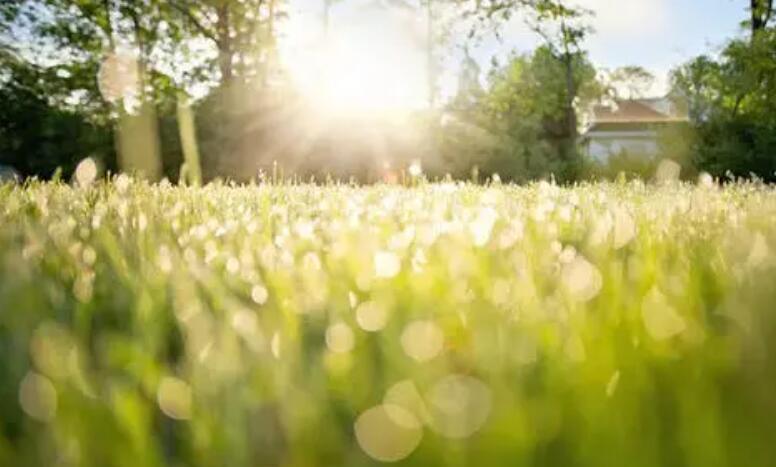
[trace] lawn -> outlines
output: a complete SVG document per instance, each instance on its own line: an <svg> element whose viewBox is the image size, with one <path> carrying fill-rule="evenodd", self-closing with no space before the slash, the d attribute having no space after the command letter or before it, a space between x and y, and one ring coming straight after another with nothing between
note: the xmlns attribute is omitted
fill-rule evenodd
<svg viewBox="0 0 776 467"><path fill-rule="evenodd" d="M87 186L35 182L0 185L0 466L359 466L390 462L420 466L764 466L776 463L776 189L752 182L718 186L703 178L698 184L601 183L562 187L543 182L526 186L418 183L414 186L274 185L186 187L148 184L122 176Z"/></svg>

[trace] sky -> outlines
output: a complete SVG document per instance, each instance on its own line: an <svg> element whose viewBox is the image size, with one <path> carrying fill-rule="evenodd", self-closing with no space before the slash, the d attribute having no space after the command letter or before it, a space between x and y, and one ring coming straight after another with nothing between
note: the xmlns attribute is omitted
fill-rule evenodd
<svg viewBox="0 0 776 467"><path fill-rule="evenodd" d="M671 69L697 55L715 51L728 39L741 32L740 24L747 16L746 6L749 2L742 0L579 0L580 4L596 12L592 22L595 32L585 44L591 58L599 67L614 68L627 65L641 65L656 75L659 87L664 88L667 83L667 74ZM477 51L483 56L502 54L512 45L518 49L531 48L537 39L518 22L513 22L503 44L492 42Z"/></svg>
<svg viewBox="0 0 776 467"><path fill-rule="evenodd" d="M656 75L657 81L651 93L657 95L666 92L668 71L698 54L714 52L728 39L741 33L740 23L747 18L746 1L742 0L577 0L580 5L595 11L595 16L590 20L596 32L583 44L598 67L611 68L627 65L641 65ZM331 30L348 30L347 41L367 44L392 35L403 34L409 37L420 37L417 50L406 50L406 62L401 65L407 75L418 75L426 72L415 68L424 67L422 42L425 32L425 23L422 11L394 8L393 20L375 20L375 5L395 4L396 0L341 0L332 7L330 20ZM529 52L540 42L518 17L504 26L502 40L486 36L477 46L471 47L471 55L486 69L492 56L505 57L510 51ZM289 30L296 38L295 48L302 49L319 39L323 0L291 0L289 10L293 27ZM454 46L454 40L447 50L446 71L440 79L444 95L455 87L456 65L463 56L462 48Z"/></svg>

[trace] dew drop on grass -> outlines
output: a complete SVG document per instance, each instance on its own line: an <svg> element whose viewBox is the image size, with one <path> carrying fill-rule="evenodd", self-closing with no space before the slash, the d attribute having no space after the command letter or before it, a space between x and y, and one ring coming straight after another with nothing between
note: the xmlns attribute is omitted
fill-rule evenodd
<svg viewBox="0 0 776 467"><path fill-rule="evenodd" d="M703 188L710 188L714 186L714 180L712 176L708 173L706 172L702 172L698 177L698 186L702 187Z"/></svg>
<svg viewBox="0 0 776 467"><path fill-rule="evenodd" d="M413 427L411 421L415 418L411 413L398 406L391 406L391 416L384 405L378 405L363 412L354 423L354 430L358 444L367 455L380 462L395 462L406 458L417 448L423 436L423 432L419 424ZM394 421L397 416L403 419L405 423L399 424Z"/></svg>
<svg viewBox="0 0 776 467"><path fill-rule="evenodd" d="M445 377L435 384L427 395L432 428L443 436L454 439L467 438L482 428L489 417L492 405L492 398L490 389L482 382L474 377L456 374Z"/></svg>
<svg viewBox="0 0 776 467"><path fill-rule="evenodd" d="M357 322L362 329L369 332L375 332L381 330L386 324L388 316L388 311L385 306L377 302L371 301L366 301L359 305L356 310L356 318Z"/></svg>
<svg viewBox="0 0 776 467"><path fill-rule="evenodd" d="M585 302L590 300L597 296L601 289L602 285L602 278L601 274L595 266L580 255L577 255L571 262L563 266L561 279L564 287L572 298L578 301Z"/></svg>
<svg viewBox="0 0 776 467"><path fill-rule="evenodd" d="M594 246L602 245L609 237L609 235L614 226L613 225L614 222L609 212L605 212L607 213L599 215L594 219L594 223L588 237L589 243Z"/></svg>
<svg viewBox="0 0 776 467"><path fill-rule="evenodd" d="M490 239L494 225L498 217L498 215L492 207L487 207L482 209L481 209L477 216L469 225L469 230L472 237L472 241L475 246L481 247L488 243Z"/></svg>
<svg viewBox="0 0 776 467"><path fill-rule="evenodd" d="M524 234L524 226L520 220L513 220L509 226L502 230L498 238L498 247L503 250L510 248L523 238Z"/></svg>
<svg viewBox="0 0 776 467"><path fill-rule="evenodd" d="M148 220L145 214L144 213L140 213L137 218L137 227L139 231L144 232L147 228L148 224Z"/></svg>
<svg viewBox="0 0 776 467"><path fill-rule="evenodd" d="M80 272L73 284L73 294L80 302L85 303L89 302L92 299L94 290L93 288L95 275L93 271L88 270Z"/></svg>
<svg viewBox="0 0 776 467"><path fill-rule="evenodd" d="M55 417L57 409L57 392L50 380L44 376L33 372L28 372L21 382L19 389L19 402L24 412L29 416L41 422L47 422L51 420Z"/></svg>
<svg viewBox="0 0 776 467"><path fill-rule="evenodd" d="M338 353L346 353L351 351L354 346L354 336L350 327L344 323L337 323L328 327L325 334L326 345L331 352Z"/></svg>
<svg viewBox="0 0 776 467"><path fill-rule="evenodd" d="M227 260L226 267L227 272L231 274L235 274L239 271L240 265L239 261L236 257L232 257Z"/></svg>
<svg viewBox="0 0 776 467"><path fill-rule="evenodd" d="M270 345L271 353L276 359L280 359L281 353L281 340L279 332L275 332L272 337Z"/></svg>
<svg viewBox="0 0 776 467"><path fill-rule="evenodd" d="M610 398L614 395L618 385L620 377L620 371L616 370L612 375L607 383L605 392L607 397Z"/></svg>
<svg viewBox="0 0 776 467"><path fill-rule="evenodd" d="M350 307L354 309L357 307L358 303L358 298L356 294L352 291L348 291L348 300Z"/></svg>
<svg viewBox="0 0 776 467"><path fill-rule="evenodd" d="M238 334L247 339L253 340L257 337L259 328L258 323L258 319L255 313L246 309L242 309L235 312L232 317L231 322L232 326Z"/></svg>
<svg viewBox="0 0 776 467"><path fill-rule="evenodd" d="M48 321L38 326L33 335L30 341L30 355L37 369L47 376L57 380L66 376L67 370L67 359L69 354L74 348L73 343L67 329L54 322Z"/></svg>
<svg viewBox="0 0 776 467"><path fill-rule="evenodd" d="M261 305L265 304L268 298L268 292L266 288L262 285L257 284L252 287L251 292L251 298L256 304Z"/></svg>
<svg viewBox="0 0 776 467"><path fill-rule="evenodd" d="M93 158L88 157L80 161L75 170L74 177L77 184L83 188L90 186L96 179L98 174L98 168L96 163Z"/></svg>
<svg viewBox="0 0 776 467"><path fill-rule="evenodd" d="M173 265L169 249L166 246L162 245L159 250L157 262L159 268L162 272L167 273L171 272Z"/></svg>
<svg viewBox="0 0 776 467"><path fill-rule="evenodd" d="M426 362L436 357L442 350L444 342L444 337L440 328L432 321L423 320L409 323L404 329L400 338L401 345L406 355L419 362Z"/></svg>
<svg viewBox="0 0 776 467"><path fill-rule="evenodd" d="M412 162L408 169L409 173L412 177L419 177L422 173L422 167L420 161L416 161L418 160Z"/></svg>
<svg viewBox="0 0 776 467"><path fill-rule="evenodd" d="M157 401L162 412L169 417L178 420L188 420L191 416L191 406L192 400L191 389L187 383L175 377L164 377L159 386L157 392Z"/></svg>
<svg viewBox="0 0 776 467"><path fill-rule="evenodd" d="M416 386L412 380L405 380L397 383L390 387L386 392L383 401L389 415L397 424L401 424L412 421L393 410L392 407L397 406L414 415L415 422L430 423L430 416L426 404ZM419 423L414 424L410 423L408 427L418 426Z"/></svg>
<svg viewBox="0 0 776 467"><path fill-rule="evenodd" d="M616 210L614 216L613 245L615 249L620 249L627 245L635 237L636 231L636 225L632 217L628 211L622 208Z"/></svg>
<svg viewBox="0 0 776 467"><path fill-rule="evenodd" d="M653 288L645 297L642 303L642 318L647 332L654 340L666 340L679 334L685 330L686 325L684 320L668 302L666 298L657 288Z"/></svg>
<svg viewBox="0 0 776 467"><path fill-rule="evenodd" d="M681 172L681 166L673 160L667 159L663 159L659 164L656 171L655 178L660 183L668 183L678 180Z"/></svg>
<svg viewBox="0 0 776 467"><path fill-rule="evenodd" d="M560 263L565 264L571 263L576 257L577 253L576 249L570 245L566 245L560 253L558 259Z"/></svg>
<svg viewBox="0 0 776 467"><path fill-rule="evenodd" d="M119 174L114 181L114 185L118 193L122 194L126 193L129 188L131 184L131 179L128 175L124 174Z"/></svg>
<svg viewBox="0 0 776 467"><path fill-rule="evenodd" d="M93 266L97 259L97 254L95 250L90 246L86 246L83 250L81 256L84 263L88 266Z"/></svg>
<svg viewBox="0 0 776 467"><path fill-rule="evenodd" d="M376 277L386 279L395 277L400 272L401 266L399 257L395 253L388 251L378 251L374 257L374 268Z"/></svg>

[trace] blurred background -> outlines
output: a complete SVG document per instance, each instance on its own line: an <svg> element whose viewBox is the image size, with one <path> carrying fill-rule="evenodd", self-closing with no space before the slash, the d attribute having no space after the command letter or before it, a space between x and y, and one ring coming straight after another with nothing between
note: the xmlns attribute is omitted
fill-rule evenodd
<svg viewBox="0 0 776 467"><path fill-rule="evenodd" d="M716 176L773 178L776 171L776 37L770 0L656 1L631 0L626 6L603 0L524 0L469 2L450 0L4 0L0 6L0 164L4 178L71 176L78 162L90 156L104 170L134 172L153 180L251 180L280 175L304 180L353 179L363 182L398 181L413 162L430 177L477 178L498 174L504 180L519 182L552 176L561 181L653 174L658 161L667 157L682 165L685 177L704 171Z"/></svg>

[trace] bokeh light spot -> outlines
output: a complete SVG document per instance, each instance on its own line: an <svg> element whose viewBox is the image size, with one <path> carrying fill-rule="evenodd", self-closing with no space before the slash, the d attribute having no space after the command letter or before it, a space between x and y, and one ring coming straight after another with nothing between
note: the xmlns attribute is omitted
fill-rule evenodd
<svg viewBox="0 0 776 467"><path fill-rule="evenodd" d="M410 357L419 362L424 362L435 358L442 350L444 342L444 337L440 328L432 321L415 321L407 325L402 332L400 340L404 352Z"/></svg>
<svg viewBox="0 0 776 467"><path fill-rule="evenodd" d="M251 298L256 304L261 305L265 304L269 296L268 291L263 285L254 285L251 290Z"/></svg>
<svg viewBox="0 0 776 467"><path fill-rule="evenodd" d="M50 421L55 417L57 410L57 392L50 380L44 376L33 372L28 372L22 381L19 388L19 402L24 412L29 416L39 421L44 422Z"/></svg>
<svg viewBox="0 0 776 467"><path fill-rule="evenodd" d="M380 251L375 254L374 261L375 276L378 278L393 278L400 272L401 266L399 257L395 253L388 251Z"/></svg>
<svg viewBox="0 0 776 467"><path fill-rule="evenodd" d="M373 459L383 462L396 462L409 456L417 447L422 439L423 433L419 424L413 427L408 423L398 424L393 420L398 416L406 421L414 418L411 413L398 406L391 406L392 417L384 405L380 405L369 409L362 413L355 422L354 427L357 441L362 450Z"/></svg>
<svg viewBox="0 0 776 467"><path fill-rule="evenodd" d="M397 383L390 387L386 392L383 401L385 407L389 414L397 424L409 423L408 427L412 428L420 425L420 422L426 423L430 423L430 417L426 405L415 384L412 380L405 380ZM399 407L415 416L411 419L406 417L402 411L396 412L392 407Z"/></svg>
<svg viewBox="0 0 776 467"><path fill-rule="evenodd" d="M574 260L564 266L562 272L562 283L571 297L577 301L586 302L597 296L602 287L602 278L601 274L595 266L580 255L577 255Z"/></svg>
<svg viewBox="0 0 776 467"><path fill-rule="evenodd" d="M98 167L94 159L89 157L80 161L75 170L74 174L74 178L77 185L83 188L90 186L96 179L98 174Z"/></svg>
<svg viewBox="0 0 776 467"><path fill-rule="evenodd" d="M174 377L164 377L158 387L157 396L157 400L160 408L164 414L171 418L178 420L188 420L191 416L191 412L192 396L190 387L186 382Z"/></svg>
<svg viewBox="0 0 776 467"><path fill-rule="evenodd" d="M681 166L673 160L667 159L663 159L659 164L656 173L655 177L658 182L663 183L667 183L676 181L679 179L681 171Z"/></svg>
<svg viewBox="0 0 776 467"><path fill-rule="evenodd" d="M482 428L489 417L492 405L492 398L490 389L482 382L474 377L463 375L450 375L437 382L428 394L429 407L432 428L442 435L449 438L458 439L469 437Z"/></svg>
<svg viewBox="0 0 776 467"><path fill-rule="evenodd" d="M388 311L384 305L374 301L366 301L359 305L356 310L356 319L360 327L365 331L374 332L381 330L386 324L388 316Z"/></svg>
<svg viewBox="0 0 776 467"><path fill-rule="evenodd" d="M354 336L350 327L344 323L336 323L327 328L325 336L326 344L329 350L335 353L343 353L350 352L354 346Z"/></svg>
<svg viewBox="0 0 776 467"><path fill-rule="evenodd" d="M642 304L642 316L645 327L649 335L656 340L665 340L675 336L685 330L686 325L684 320L668 302L666 298L657 288L653 288L645 297Z"/></svg>

